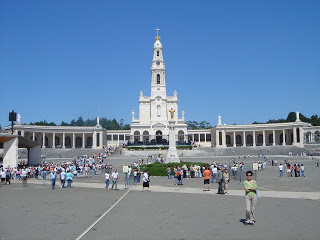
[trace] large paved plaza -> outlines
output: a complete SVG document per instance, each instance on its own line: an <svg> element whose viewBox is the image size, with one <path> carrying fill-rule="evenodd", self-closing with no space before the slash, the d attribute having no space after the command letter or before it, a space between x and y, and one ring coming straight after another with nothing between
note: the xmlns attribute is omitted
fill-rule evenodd
<svg viewBox="0 0 320 240"><path fill-rule="evenodd" d="M259 172L257 180L262 198L258 202L256 212L256 224L252 226L244 225L245 211L244 191L241 183L231 180L229 188L231 192L227 195L216 195L217 183L212 183L210 192L203 192L203 178L185 179L183 186L174 186L174 180L166 177L151 177L151 192L142 192L142 185L133 187L128 190L123 189L123 179L120 179L120 191L105 191L103 177L75 179L72 189L62 189L58 187L51 191L49 180L44 186L40 180L30 179L27 186L23 188L22 183L14 180L11 185L7 185L0 187L1 202L0 207L0 239L7 239L173 239L292 239L318 239L320 232L318 225L320 217L320 168L316 168L314 162L311 158L304 159L292 158L290 163L303 163L306 167L306 177L295 178L279 177L278 167L269 166L264 170ZM114 165L134 162L137 157L117 156L109 159ZM278 164L287 157L277 156ZM259 158L251 158L245 162L249 164ZM216 157L223 162L230 157Z"/></svg>

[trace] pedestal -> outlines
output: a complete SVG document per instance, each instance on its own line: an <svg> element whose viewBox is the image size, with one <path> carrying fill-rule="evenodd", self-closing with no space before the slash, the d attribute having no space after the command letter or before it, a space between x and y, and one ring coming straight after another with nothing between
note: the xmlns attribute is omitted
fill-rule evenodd
<svg viewBox="0 0 320 240"><path fill-rule="evenodd" d="M169 120L169 147L167 157L165 161L165 163L170 163L175 162L179 163L180 162L176 147L175 130L175 121L173 120Z"/></svg>

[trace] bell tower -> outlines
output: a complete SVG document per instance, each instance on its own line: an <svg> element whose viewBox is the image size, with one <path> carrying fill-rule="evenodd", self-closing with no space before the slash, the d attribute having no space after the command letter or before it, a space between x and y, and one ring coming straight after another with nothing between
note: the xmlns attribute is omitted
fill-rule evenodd
<svg viewBox="0 0 320 240"><path fill-rule="evenodd" d="M153 58L151 70L151 98L153 98L159 96L163 98L167 97L166 96L166 90L165 73L166 71L164 62L163 57L163 50L162 45L160 41L159 30L161 30L157 28L156 30L157 32L157 36L155 37L155 41L153 49Z"/></svg>

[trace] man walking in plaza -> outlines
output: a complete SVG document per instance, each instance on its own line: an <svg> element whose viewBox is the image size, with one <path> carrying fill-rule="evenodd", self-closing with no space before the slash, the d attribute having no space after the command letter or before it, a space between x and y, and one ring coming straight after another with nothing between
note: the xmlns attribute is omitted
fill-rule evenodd
<svg viewBox="0 0 320 240"><path fill-rule="evenodd" d="M51 184L53 190L55 186L56 177L56 173L52 170L49 176L49 179L51 180Z"/></svg>
<svg viewBox="0 0 320 240"><path fill-rule="evenodd" d="M223 170L222 168L218 168L217 175L218 186L218 190L217 194L224 194L223 185Z"/></svg>
<svg viewBox="0 0 320 240"><path fill-rule="evenodd" d="M118 178L118 173L116 168L112 174L113 183L111 188L112 190L115 185L115 190L118 190L117 186Z"/></svg>
<svg viewBox="0 0 320 240"><path fill-rule="evenodd" d="M61 187L62 188L64 188L66 175L65 171L66 170L62 168L60 175Z"/></svg>
<svg viewBox="0 0 320 240"><path fill-rule="evenodd" d="M172 179L171 172L171 168L168 166L166 170L168 175L168 179Z"/></svg>
<svg viewBox="0 0 320 240"><path fill-rule="evenodd" d="M45 166L42 170L41 174L42 180L42 184L45 184L47 172Z"/></svg>
<svg viewBox="0 0 320 240"><path fill-rule="evenodd" d="M202 191L210 191L210 178L212 174L210 170L209 171L209 167L206 167L203 173L204 179L204 190Z"/></svg>

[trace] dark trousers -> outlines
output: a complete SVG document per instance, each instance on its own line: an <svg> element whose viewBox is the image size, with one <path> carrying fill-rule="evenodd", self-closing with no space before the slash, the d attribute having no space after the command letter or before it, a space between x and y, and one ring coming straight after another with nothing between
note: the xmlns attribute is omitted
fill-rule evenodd
<svg viewBox="0 0 320 240"><path fill-rule="evenodd" d="M219 180L219 181L218 185L219 183L218 190L218 194L223 194L224 193L223 188L223 179Z"/></svg>

